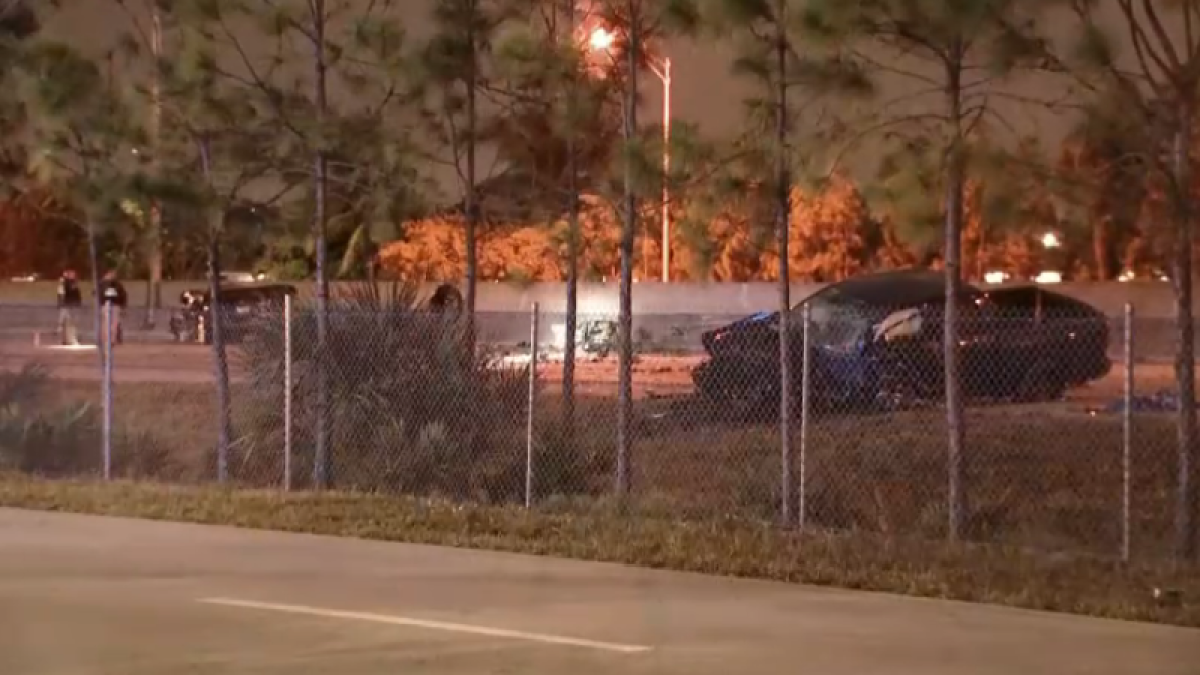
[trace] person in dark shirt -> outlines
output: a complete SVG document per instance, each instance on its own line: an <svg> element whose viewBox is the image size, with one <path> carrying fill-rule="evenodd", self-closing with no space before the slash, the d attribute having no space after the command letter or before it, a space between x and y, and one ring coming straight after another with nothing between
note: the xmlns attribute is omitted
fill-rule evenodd
<svg viewBox="0 0 1200 675"><path fill-rule="evenodd" d="M456 314L462 310L463 300L462 296L458 289L453 285L444 283L438 286L428 303L430 311L441 314L449 313Z"/></svg>
<svg viewBox="0 0 1200 675"><path fill-rule="evenodd" d="M123 340L122 318L127 306L128 298L127 292L124 286L117 277L115 271L110 270L105 274L100 286L100 298L102 303L111 307L111 323L114 339L114 344L121 344Z"/></svg>
<svg viewBox="0 0 1200 675"><path fill-rule="evenodd" d="M64 271L60 278L57 290L58 324L58 333L61 345L79 345L77 326L77 315L82 305L82 296L74 270L69 269Z"/></svg>

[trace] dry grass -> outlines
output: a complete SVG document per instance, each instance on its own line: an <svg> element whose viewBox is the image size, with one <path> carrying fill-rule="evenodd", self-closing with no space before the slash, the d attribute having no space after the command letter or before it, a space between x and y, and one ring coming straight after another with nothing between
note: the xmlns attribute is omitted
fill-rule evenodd
<svg viewBox="0 0 1200 675"><path fill-rule="evenodd" d="M1078 405L977 408L969 413L968 452L971 515L968 525L971 540L1113 557L1120 550L1123 470L1120 417L1087 414ZM803 451L806 522L818 528L893 536L944 537L947 478L944 421L937 410L874 415L848 415L817 419L805 446L793 440L794 475L798 484ZM640 402L634 458L634 488L640 509L681 519L734 519L770 522L779 512L781 466L778 433L773 425L722 422L716 411L662 401ZM540 500L601 499L613 484L615 409L610 398L580 398L578 434L568 442L558 422L558 401L547 392L535 413L535 482ZM119 426L156 447L170 447L174 480L201 482L212 479L215 408L211 387L200 385L125 384L116 388L115 401ZM1169 415L1139 415L1131 465L1133 551L1136 557L1161 558L1168 556L1175 463L1173 421ZM246 487L279 486L282 478L282 428L277 412L261 408L245 388L234 388L236 429L258 439L235 448L235 478ZM508 428L467 472L446 472L442 486L486 482L487 494L454 491L456 498L496 502L521 498L524 481L524 420L480 420L480 424ZM377 439L368 455L349 447L338 448L341 487L374 492L395 492L405 474L419 469L402 456L432 452L425 444L381 453ZM59 400L98 400L97 386L90 383L59 383ZM295 475L307 476L311 456L297 450ZM467 463L461 450L446 448L450 463ZM451 495L447 489L426 494Z"/></svg>
<svg viewBox="0 0 1200 675"><path fill-rule="evenodd" d="M1111 557L1120 550L1123 470L1120 418L1114 415L1091 415L1074 405L972 408L968 422L968 482L972 514L968 526L972 540ZM806 522L818 528L893 536L944 537L946 520L946 460L944 419L938 410L871 415L845 415L816 419L806 445L793 441L793 474L798 482L804 452ZM721 420L717 411L665 401L640 402L634 452L634 488L641 510L694 521L716 518L771 521L779 512L781 466L777 428L769 424L739 424ZM559 424L558 400L547 391L535 414L535 480L540 499L600 499L610 490L614 467L615 405L608 398L579 398L577 436L568 442ZM116 418L120 427L170 449L177 478L199 483L211 479L216 410L211 387L199 385L125 384L115 389ZM1168 415L1141 415L1137 418L1131 468L1133 550L1138 557L1157 558L1168 556L1175 467L1173 419ZM270 487L282 480L282 431L278 411L262 409L243 387L234 388L236 429L259 440L243 443L235 450L235 477L246 487ZM478 421L503 430L470 474L448 473L445 481L466 482L482 471L492 488L487 495L459 493L455 497L500 502L520 498L524 484L525 443L522 419ZM395 491L401 475L416 469L400 460L404 454L431 452L423 445L380 452L377 439L368 455L349 447L335 448L342 466L340 487L375 492ZM58 383L59 400L100 400L93 383ZM297 450L296 474L307 476L309 455ZM461 450L447 448L451 462L466 462Z"/></svg>
<svg viewBox="0 0 1200 675"><path fill-rule="evenodd" d="M967 527L973 540L1112 555L1119 551L1123 479L1120 417L1094 415L1063 405L1038 407L1024 406L971 409L968 415L967 462L972 515ZM820 527L895 535L944 536L946 520L946 438L943 413L934 410L872 415L849 415L816 420L804 449L808 522ZM701 511L747 512L766 519L777 512L781 468L779 434L769 426L730 427L710 422L711 416L696 414L680 425L654 433L638 446L640 485L660 498ZM1167 554L1175 466L1173 421L1169 415L1143 415L1138 417L1131 466L1134 551L1151 557ZM802 448L797 438L792 445L796 465Z"/></svg>

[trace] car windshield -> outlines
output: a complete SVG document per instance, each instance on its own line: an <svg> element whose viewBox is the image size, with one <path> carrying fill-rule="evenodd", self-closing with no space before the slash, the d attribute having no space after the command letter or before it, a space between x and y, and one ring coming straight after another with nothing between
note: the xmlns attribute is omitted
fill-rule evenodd
<svg viewBox="0 0 1200 675"><path fill-rule="evenodd" d="M858 303L841 301L833 295L812 299L810 303L811 339L814 345L835 348L849 347L858 342L872 327L879 320L878 311ZM793 325L801 326L803 303L794 308Z"/></svg>

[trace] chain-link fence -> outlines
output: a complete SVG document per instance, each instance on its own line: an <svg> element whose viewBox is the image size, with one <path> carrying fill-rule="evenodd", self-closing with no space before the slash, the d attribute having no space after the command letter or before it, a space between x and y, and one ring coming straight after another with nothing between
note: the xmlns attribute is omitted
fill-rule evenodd
<svg viewBox="0 0 1200 675"><path fill-rule="evenodd" d="M956 319L955 387L946 391L945 317L940 303L901 307L815 302L787 313L788 332L779 331L779 314L702 318L681 331L679 317L634 316L627 389L622 389L619 324L614 316L531 314L479 315L473 323L456 314L429 311L402 293L336 301L323 318L307 302L268 304L240 312L195 316L174 342L125 341L105 360L95 348L59 348L53 336L37 348L7 346L0 398L0 451L7 467L49 476L89 474L179 482L213 482L285 490L331 489L549 508L590 508L620 499L629 517L752 521L816 531L846 531L901 538L944 538L1122 558L1174 556L1195 511L1196 451L1180 452L1172 322L1108 318L1082 307L997 307L965 304Z"/></svg>

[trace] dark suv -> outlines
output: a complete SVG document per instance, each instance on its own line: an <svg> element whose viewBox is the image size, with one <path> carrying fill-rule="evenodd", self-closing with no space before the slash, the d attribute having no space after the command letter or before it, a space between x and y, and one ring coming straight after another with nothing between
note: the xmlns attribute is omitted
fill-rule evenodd
<svg viewBox="0 0 1200 675"><path fill-rule="evenodd" d="M815 404L867 406L896 398L939 399L944 387L944 281L939 273L906 270L859 277L830 285L794 307L790 315L793 383L799 391L804 360L802 311L809 305L810 323L811 389ZM1068 388L1105 376L1111 367L1107 354L1109 328L1106 317L1090 305L1037 286L1006 287L984 290L963 283L959 315L960 371L964 394L976 398L1004 398L1030 401L1059 398ZM777 400L779 384L778 313L761 313L704 334L702 340L709 358L692 373L700 394L717 399L767 402Z"/></svg>

